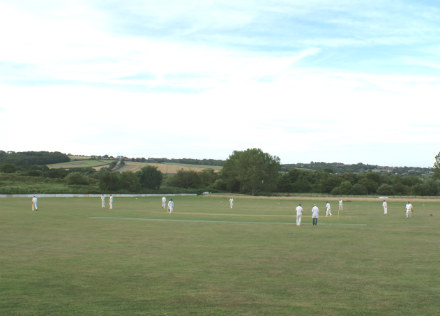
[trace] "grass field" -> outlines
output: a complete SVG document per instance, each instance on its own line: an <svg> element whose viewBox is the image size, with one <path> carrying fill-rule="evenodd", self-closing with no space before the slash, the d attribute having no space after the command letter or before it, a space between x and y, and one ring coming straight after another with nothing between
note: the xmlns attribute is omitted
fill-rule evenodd
<svg viewBox="0 0 440 316"><path fill-rule="evenodd" d="M295 226L294 208L299 201L290 199L236 197L234 209L228 209L228 197L205 196L189 197L175 196L175 214L167 214L160 208L160 197L134 198L115 198L113 210L100 208L100 198L39 198L39 212L31 212L30 198L0 198L0 315L306 315L439 315L440 307L440 201L413 200L415 211L411 220L404 217L404 201L388 201L389 216L382 215L381 200L345 202L343 211L337 216L337 201L332 202L334 216L325 218L324 200L317 201L321 211L318 226L311 226L312 198L301 200L305 210L302 227Z"/></svg>

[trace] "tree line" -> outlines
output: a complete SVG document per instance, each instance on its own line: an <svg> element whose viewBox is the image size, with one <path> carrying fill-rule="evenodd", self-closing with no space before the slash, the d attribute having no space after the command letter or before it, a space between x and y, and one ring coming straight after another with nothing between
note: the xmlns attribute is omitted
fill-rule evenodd
<svg viewBox="0 0 440 316"><path fill-rule="evenodd" d="M58 169L49 169L45 164L60 162L65 162L68 156L57 152L53 153L44 152L12 153L0 152L0 172L4 174L17 174L16 178L23 182L24 176L40 180L46 178L68 185L70 191L79 190L91 193L131 193L176 192L180 191L197 193L205 191L216 192L227 192L256 195L277 194L314 193L336 195L410 195L433 196L440 195L440 174L438 165L431 174L417 175L401 175L389 172L366 171L357 173L349 172L338 173L327 167L316 170L293 168L287 171L283 171L278 157L265 153L261 149L254 148L241 151L235 151L224 161L222 170L218 172L208 168L200 172L180 170L175 175L164 175L156 167L147 166L136 172L117 172L113 165L98 171L92 168ZM31 161L40 163L31 166ZM3 185L0 178L0 193ZM7 181L12 181L10 176Z"/></svg>

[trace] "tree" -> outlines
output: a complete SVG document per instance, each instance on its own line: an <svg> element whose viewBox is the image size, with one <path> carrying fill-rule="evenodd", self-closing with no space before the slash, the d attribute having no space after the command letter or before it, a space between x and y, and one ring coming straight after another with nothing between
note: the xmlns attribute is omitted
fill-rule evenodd
<svg viewBox="0 0 440 316"><path fill-rule="evenodd" d="M78 172L73 172L68 175L67 174L66 180L67 184L72 185L88 185L89 183L89 181L88 177Z"/></svg>
<svg viewBox="0 0 440 316"><path fill-rule="evenodd" d="M158 167L150 166L146 166L136 173L139 179L139 182L142 188L147 189L155 189L153 190L159 189L163 178L163 174L156 168Z"/></svg>
<svg viewBox="0 0 440 316"><path fill-rule="evenodd" d="M393 186L392 186L389 184L383 184L378 187L377 192L379 195L383 195L385 196L389 195L393 195Z"/></svg>
<svg viewBox="0 0 440 316"><path fill-rule="evenodd" d="M272 192L276 187L279 176L280 164L280 159L263 152L261 149L254 148L243 151L234 151L224 163L222 171L222 177L229 191L233 192L237 192L255 195L262 192Z"/></svg>
<svg viewBox="0 0 440 316"><path fill-rule="evenodd" d="M140 184L138 176L134 173L130 171L126 171L128 172L122 172L120 175L120 186L122 191L130 193L139 192L140 186Z"/></svg>
<svg viewBox="0 0 440 316"><path fill-rule="evenodd" d="M201 183L201 179L199 175L196 171L180 169L176 174L169 179L168 184L171 186L186 188L196 188L200 187Z"/></svg>
<svg viewBox="0 0 440 316"><path fill-rule="evenodd" d="M100 174L99 181L99 186L101 190L107 193L113 192L117 191L120 187L121 186L120 175L119 173L107 171L105 171Z"/></svg>

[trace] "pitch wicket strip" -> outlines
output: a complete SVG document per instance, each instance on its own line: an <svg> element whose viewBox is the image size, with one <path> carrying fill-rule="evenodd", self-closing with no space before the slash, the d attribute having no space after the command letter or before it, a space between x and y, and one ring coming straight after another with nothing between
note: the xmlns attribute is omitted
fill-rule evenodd
<svg viewBox="0 0 440 316"><path fill-rule="evenodd" d="M153 218L144 218L122 217L100 217L94 216L96 217L88 217L91 219L103 219L118 220L141 221L149 221L170 222L174 222L197 223L217 223L240 224L256 224L277 225L296 225L296 222L267 222L245 221L236 221L214 220L199 220L177 219ZM319 226L365 226L368 224L358 223L324 223L320 222ZM302 223L302 225L311 225L311 223Z"/></svg>
<svg viewBox="0 0 440 316"><path fill-rule="evenodd" d="M249 217L287 217L291 218L292 217L296 217L296 214L293 213L284 215L280 214L252 214L222 213L211 213L191 212L178 212L178 214L191 215L215 216L228 216ZM310 218L313 216L309 215L302 215L303 218ZM344 218L350 218L354 216L352 216L344 216Z"/></svg>

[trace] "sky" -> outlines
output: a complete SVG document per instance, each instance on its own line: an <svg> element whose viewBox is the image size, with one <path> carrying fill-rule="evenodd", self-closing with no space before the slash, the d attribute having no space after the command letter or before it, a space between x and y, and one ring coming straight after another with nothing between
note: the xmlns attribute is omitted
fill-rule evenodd
<svg viewBox="0 0 440 316"><path fill-rule="evenodd" d="M58 151L71 154L206 159L227 159L234 151L258 148L281 159L281 164L317 162L361 163L386 166L432 167L440 147L439 100L440 86L440 3L435 0L367 0L205 0L126 0L0 0L0 151Z"/></svg>

